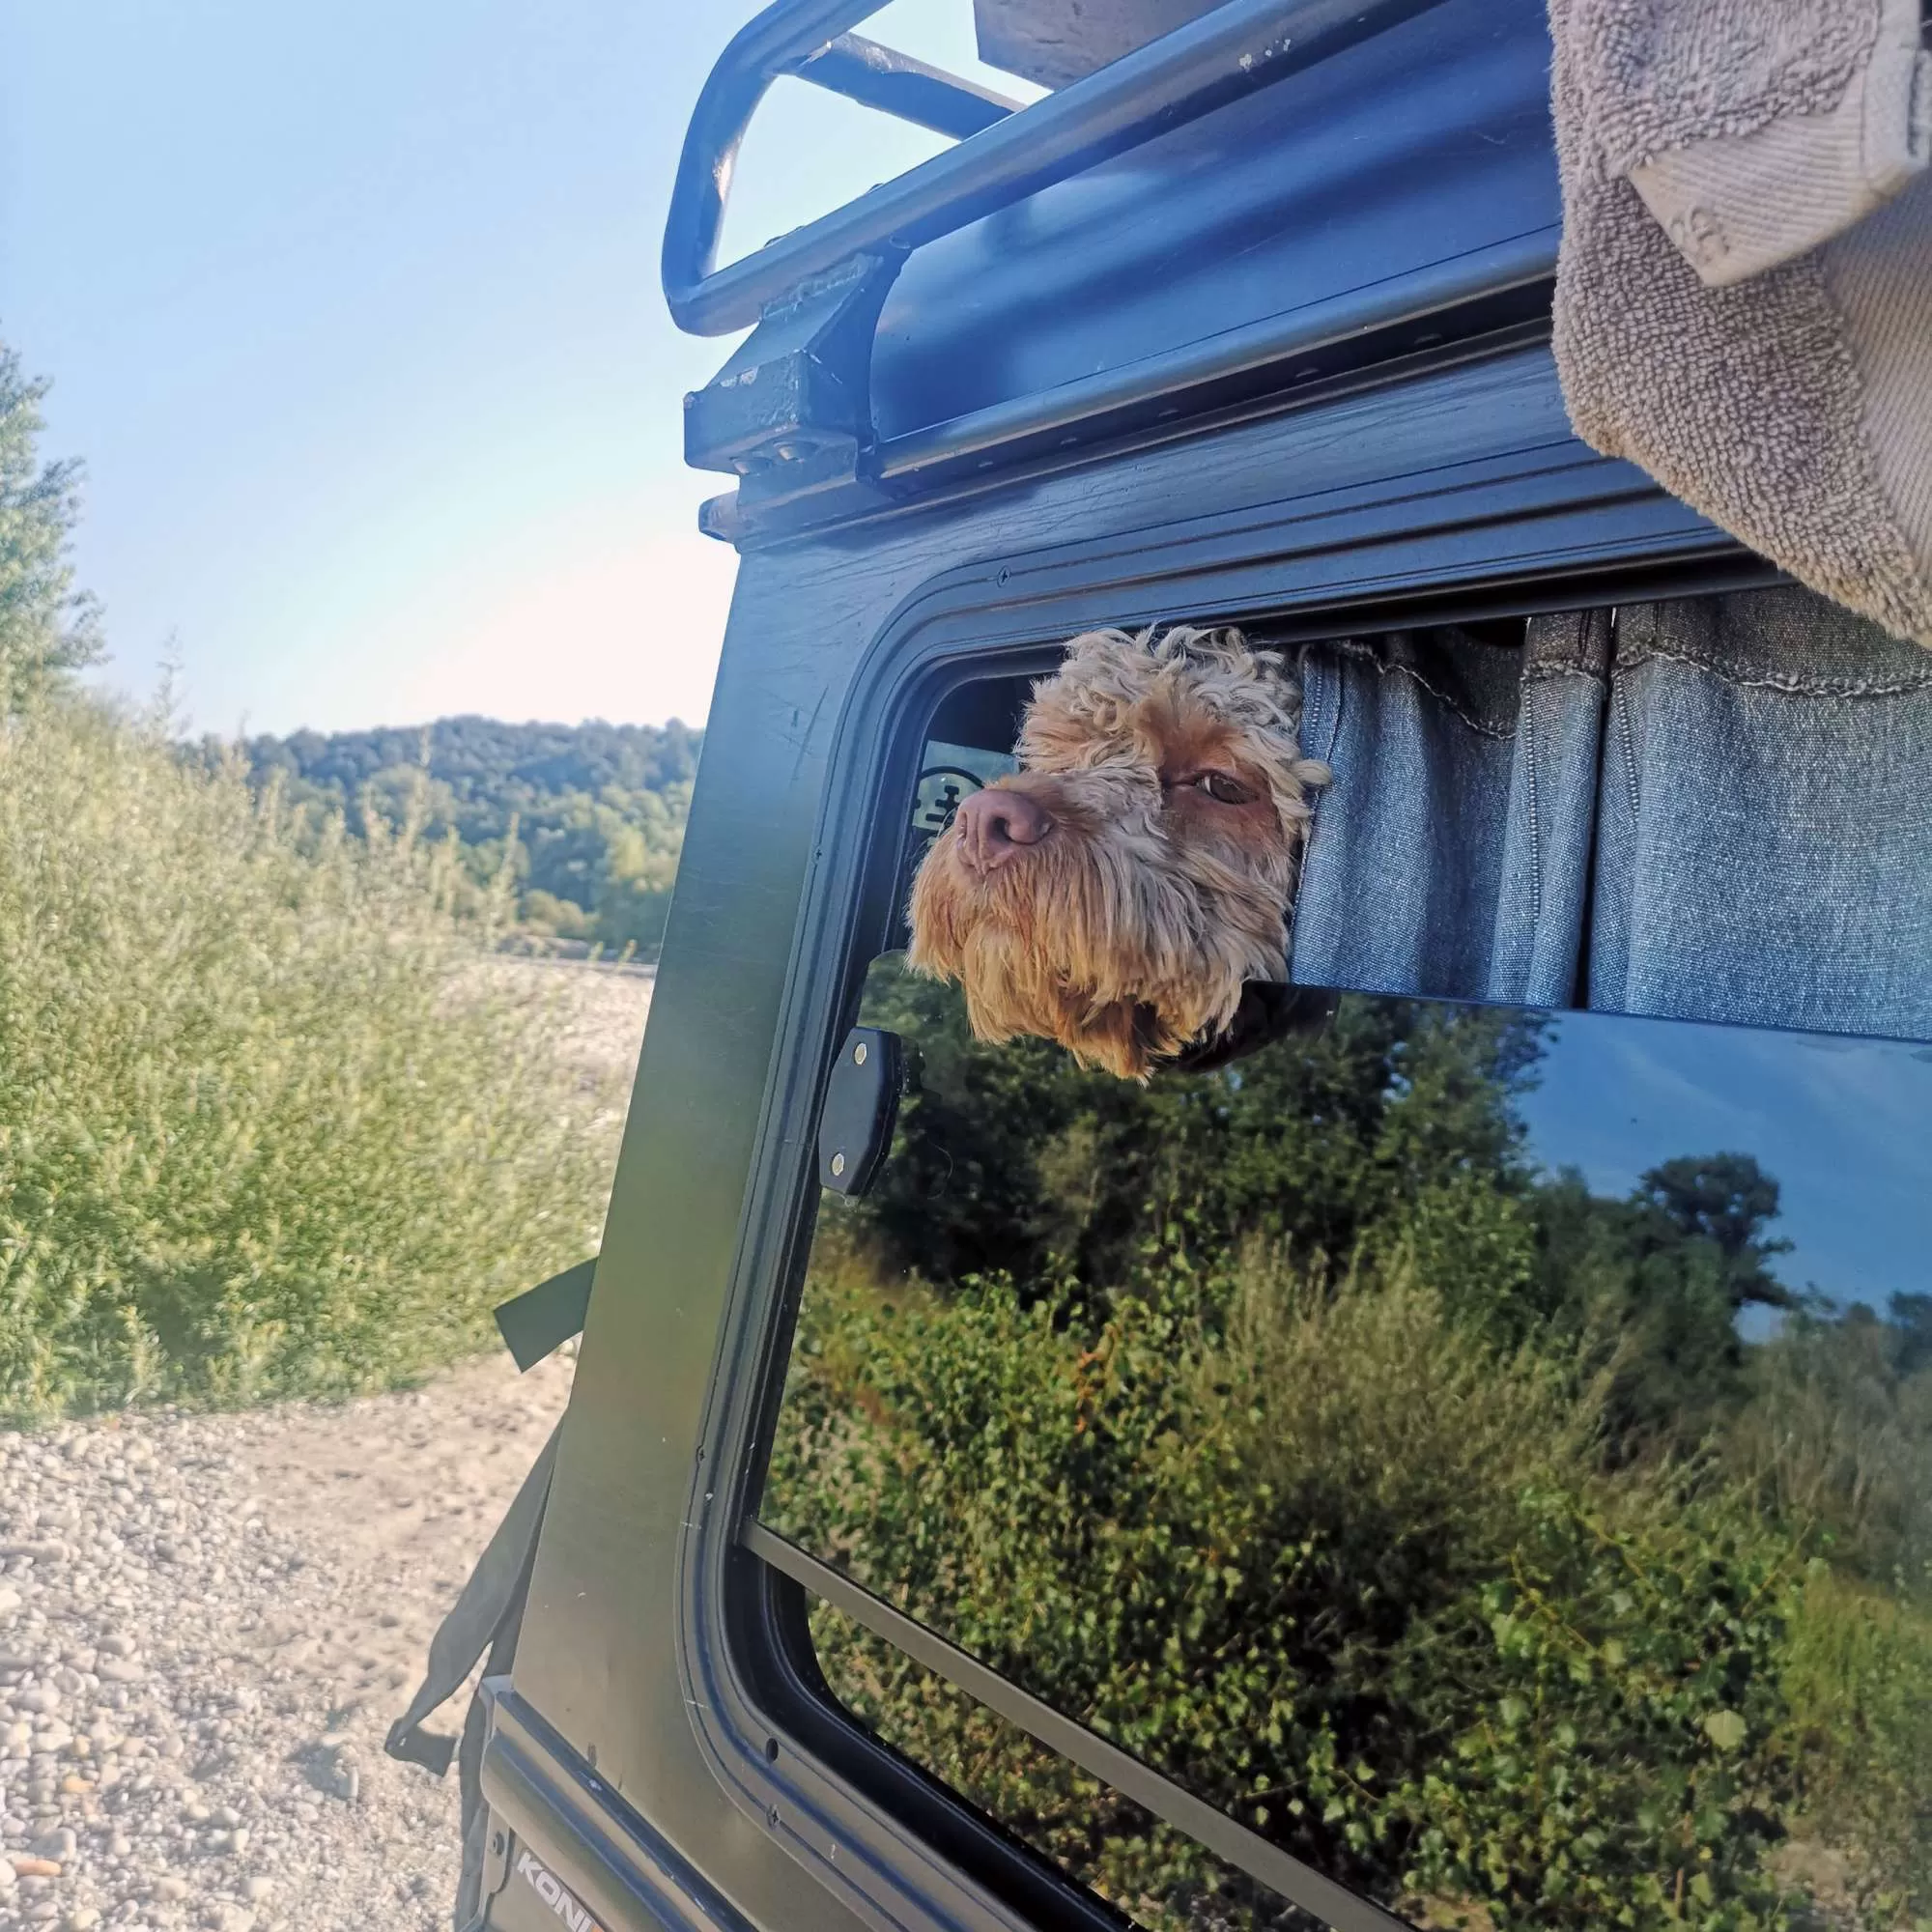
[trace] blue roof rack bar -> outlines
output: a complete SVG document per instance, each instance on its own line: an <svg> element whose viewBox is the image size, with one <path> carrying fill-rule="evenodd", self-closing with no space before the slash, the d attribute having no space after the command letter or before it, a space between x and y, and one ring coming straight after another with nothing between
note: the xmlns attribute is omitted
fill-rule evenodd
<svg viewBox="0 0 1932 1932"><path fill-rule="evenodd" d="M733 162L747 126L772 81L825 58L826 45L881 10L886 0L779 0L735 36L706 81L688 129L667 224L662 262L664 293L676 325L694 334L725 334L756 324L768 305L860 252L913 247L957 229L1426 11L1440 0L1235 0L1016 113L1004 113L955 147L721 270L715 265ZM922 68L918 84L984 102L984 94ZM970 114L956 99L942 111ZM901 104L888 110L922 119Z"/></svg>
<svg viewBox="0 0 1932 1932"><path fill-rule="evenodd" d="M880 43L848 33L834 39L792 71L797 78L955 139L964 139L994 125L1021 107L1021 102L946 72Z"/></svg>

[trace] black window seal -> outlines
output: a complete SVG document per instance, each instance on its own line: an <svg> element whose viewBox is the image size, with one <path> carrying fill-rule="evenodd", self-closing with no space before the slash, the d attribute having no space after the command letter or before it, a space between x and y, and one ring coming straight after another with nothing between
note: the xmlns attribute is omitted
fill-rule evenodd
<svg viewBox="0 0 1932 1932"><path fill-rule="evenodd" d="M769 1448L817 1194L812 1150L819 1094L853 1009L862 967L884 945L916 773L918 730L947 691L980 676L1023 674L1049 667L1065 638L1099 623L1245 622L1260 635L1309 639L1486 615L1553 611L1763 587L1787 581L1624 465L1585 455L1573 444L1529 449L1305 500L979 561L941 573L908 596L879 631L855 674L842 708L788 969L763 1112L679 1549L677 1650L684 1698L704 1756L734 1804L771 1828L812 1874L868 1920L905 1927L1029 1927L1049 1921L1018 1906L1001 1874L961 1870L935 1855L930 1835L877 1779L808 1743L782 1714L811 1689L769 1641L770 1622L743 1611L773 1572L740 1538ZM1094 1923L1070 1893L1064 1922ZM866 1734L847 1714L834 1710L856 1745ZM948 1796L962 1822L978 1817L963 1800ZM828 835L860 824L857 839Z"/></svg>
<svg viewBox="0 0 1932 1932"><path fill-rule="evenodd" d="M745 1583L732 1607L766 1662L762 1684L788 1748L806 1750L883 1806L917 1838L930 1858L971 1873L1027 1926L1063 1926L1066 1932L1126 1932L1133 1922L995 1818L964 1803L950 1785L855 1720L826 1683L812 1643L808 1589L783 1570L740 1545L733 1556L745 1573Z"/></svg>

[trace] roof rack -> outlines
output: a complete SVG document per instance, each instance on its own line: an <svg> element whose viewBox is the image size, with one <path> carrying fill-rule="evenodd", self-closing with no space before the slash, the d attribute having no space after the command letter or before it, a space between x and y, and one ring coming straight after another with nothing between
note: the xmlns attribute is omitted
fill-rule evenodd
<svg viewBox="0 0 1932 1932"><path fill-rule="evenodd" d="M661 262L665 296L676 325L693 334L724 334L748 327L805 285L863 254L898 254L953 231L1426 11L1439 0L1234 0L1025 108L994 93L851 34L888 0L777 0L735 36L706 80L688 129L669 209ZM716 260L734 161L746 128L774 79L797 77L958 139L958 145L722 270Z"/></svg>

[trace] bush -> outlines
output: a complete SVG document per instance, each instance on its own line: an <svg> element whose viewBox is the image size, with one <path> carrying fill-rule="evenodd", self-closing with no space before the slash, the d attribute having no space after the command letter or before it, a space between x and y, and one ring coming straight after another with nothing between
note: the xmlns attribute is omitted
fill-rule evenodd
<svg viewBox="0 0 1932 1932"><path fill-rule="evenodd" d="M1179 1833L821 1602L809 1611L814 1648L836 1672L838 1694L852 1713L906 1755L973 1799L1014 1835L1155 1932L1323 1932L1321 1923Z"/></svg>
<svg viewBox="0 0 1932 1932"><path fill-rule="evenodd" d="M954 992L907 979L876 960L861 1012L908 1037L918 1068L882 1181L867 1201L823 1203L762 1511L775 1525L1019 1683L1295 1854L1431 1926L1932 1930L1932 1294L1895 1293L1885 1313L1811 1302L1778 1278L1778 1182L1737 1151L1662 1160L1622 1200L1529 1162L1516 1101L1535 1078L1540 1028L1524 1016L1353 996L1331 1026L1212 1073L1130 1086L1084 1074L1039 1041L992 1050L970 1040ZM1159 1932L1262 1932L1293 1921L1280 1903L845 1621L819 1610L812 1625L829 1685L864 1722ZM1747 1342L1737 1319L1750 1305L1782 1311L1773 1338Z"/></svg>
<svg viewBox="0 0 1932 1932"><path fill-rule="evenodd" d="M1787 1795L1779 1658L1802 1568L1796 1549L1679 1471L1605 1473L1599 1453L1602 1396L1566 1363L1498 1350L1402 1263L1327 1288L1250 1250L1241 1266L1216 1274L1163 1244L1099 1312L997 1277L881 1290L855 1253L822 1237L763 1507L770 1521L975 1655L1308 1861L1442 1923L1733 1927L1783 1922L1765 1857ZM999 1753L964 1706L827 1623L819 1656L833 1688L888 1739L1164 1925L1217 1884L1199 1851L1172 1833L1138 1833L1072 1768Z"/></svg>
<svg viewBox="0 0 1932 1932"><path fill-rule="evenodd" d="M1836 1849L1844 1864L1843 1885L1865 1923L1890 1926L1910 1919L1921 1927L1932 1915L1932 1617L1925 1608L1931 1577L1918 1577L1916 1596L1900 1600L1836 1575L1821 1558L1812 1560L1785 1665L1785 1689L1791 1709L1790 1742L1800 1772L1799 1836Z"/></svg>
<svg viewBox="0 0 1932 1932"><path fill-rule="evenodd" d="M178 757L161 728L69 697L38 704L0 726L0 1414L21 1421L60 1410L159 1399L223 1404L294 1393L341 1394L404 1381L483 1341L493 1303L581 1257L594 1243L614 1143L614 1096L585 1087L547 1049L544 1007L515 1000L478 964L486 937L453 918L454 862L410 825L371 824L368 840L295 825L274 785L257 796L237 762L213 768Z"/></svg>
<svg viewBox="0 0 1932 1932"><path fill-rule="evenodd" d="M1796 1552L1719 1499L1667 1505L1646 1493L1605 1493L1599 1489L1527 1492L1492 1577L1412 1635L1401 1667L1418 1689L1416 1718L1433 1720L1438 1755L1397 1790L1384 1816L1406 1823L1406 1882L1427 1895L1478 1906L1496 1927L1590 1926L1744 1928L1785 1924L1781 1889L1766 1856L1782 1837L1791 1794L1788 1768L1776 1745L1787 1714L1778 1671L1800 1570Z"/></svg>

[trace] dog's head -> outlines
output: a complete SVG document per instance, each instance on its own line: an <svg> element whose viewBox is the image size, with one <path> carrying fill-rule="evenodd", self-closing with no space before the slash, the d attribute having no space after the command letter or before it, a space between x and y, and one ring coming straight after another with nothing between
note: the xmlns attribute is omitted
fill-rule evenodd
<svg viewBox="0 0 1932 1932"><path fill-rule="evenodd" d="M1017 746L1021 770L968 797L925 857L912 889L910 963L923 973L962 982L975 1035L997 1042L1025 1033L1058 1039L1081 1061L1125 1077L1144 1077L1155 1062L1229 1026L1246 981L1285 976L1288 915L1312 788L1327 780L1327 768L1299 754L1299 694L1274 654L1250 649L1237 632L1173 629L1164 635L1097 631L1073 639L1060 670L1035 688Z"/></svg>

